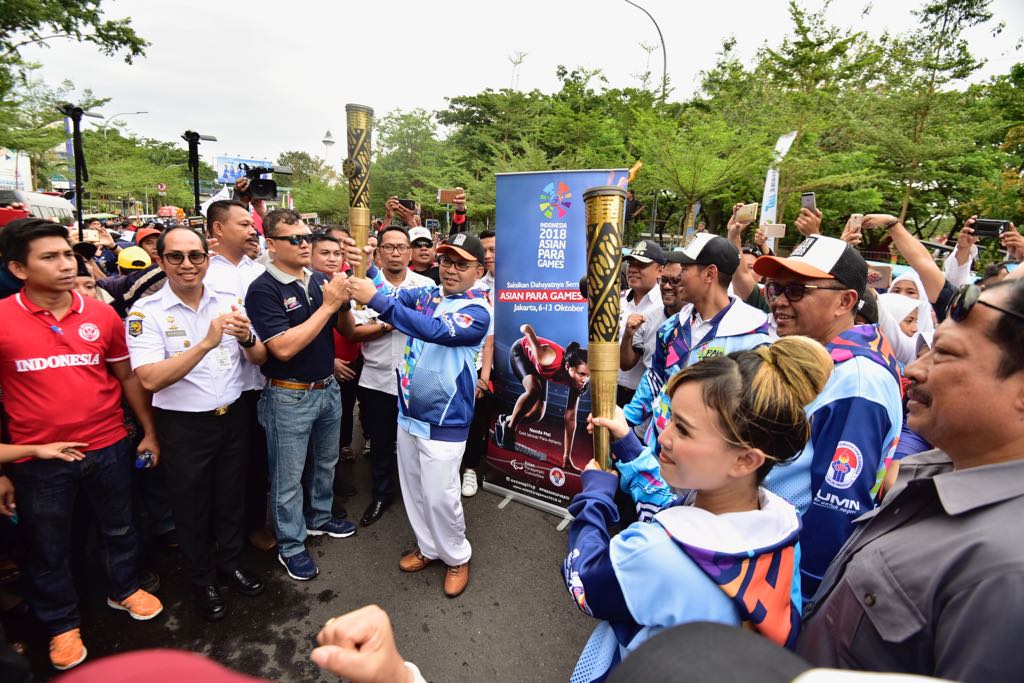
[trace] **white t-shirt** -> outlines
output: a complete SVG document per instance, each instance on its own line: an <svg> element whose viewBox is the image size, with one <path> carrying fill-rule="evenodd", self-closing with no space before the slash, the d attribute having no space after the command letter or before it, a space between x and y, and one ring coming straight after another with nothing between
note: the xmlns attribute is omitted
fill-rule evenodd
<svg viewBox="0 0 1024 683"><path fill-rule="evenodd" d="M634 301L632 289L628 291L622 298L620 308L620 339L624 333L626 323L630 315L636 313L644 316L646 326L649 322L654 325L652 333L644 335L642 340L644 350L642 359L629 371L619 371L617 384L633 390L637 388L646 370L650 365L655 349L657 338L656 331L665 320L663 304L659 285L655 285L640 301Z"/></svg>

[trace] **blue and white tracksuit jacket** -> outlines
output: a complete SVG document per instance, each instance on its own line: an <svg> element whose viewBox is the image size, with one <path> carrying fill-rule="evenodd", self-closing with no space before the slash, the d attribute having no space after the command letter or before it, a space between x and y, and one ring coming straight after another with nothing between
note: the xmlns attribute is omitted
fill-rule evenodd
<svg viewBox="0 0 1024 683"><path fill-rule="evenodd" d="M463 293L445 296L439 286L408 289L394 289L374 266L368 273L378 290L369 303L382 320L408 336L402 365L397 370L399 414L398 425L414 436L437 441L462 442L466 440L473 417L477 376L475 362L491 323L491 309L483 291L471 289Z"/></svg>
<svg viewBox="0 0 1024 683"><path fill-rule="evenodd" d="M691 327L689 323L694 311L693 304L688 304L662 324L657 333L657 340L650 367L645 373L630 403L623 409L627 420L632 426L640 425L651 416L661 399L662 388L669 378L684 368L706 358L757 347L771 342L767 314L731 296L731 303L710 320L711 328L702 340L690 339Z"/></svg>
<svg viewBox="0 0 1024 683"><path fill-rule="evenodd" d="M849 328L826 346L836 365L822 393L804 409L812 425L812 436L802 452L790 463L771 469L762 486L790 502L802 517L801 587L806 601L812 597L828 566L852 530L852 520L875 506L878 490L898 444L903 418L898 364L887 341L872 325ZM639 509L649 519L652 511L670 505L679 495L662 480L655 449L624 438L612 444L623 490L631 494Z"/></svg>
<svg viewBox="0 0 1024 683"><path fill-rule="evenodd" d="M611 539L607 527L619 519L613 498L616 484L613 474L589 470L582 474L583 491L575 496L568 510L575 516L569 531L568 554L563 564L563 581L580 610L603 621L589 638L570 680L574 683L602 682L623 657L663 629L692 621L709 621L749 627L780 645L792 646L798 633L801 606L799 582L799 518L793 506L762 488L759 510L718 515L682 503L660 511L650 523L636 522Z"/></svg>

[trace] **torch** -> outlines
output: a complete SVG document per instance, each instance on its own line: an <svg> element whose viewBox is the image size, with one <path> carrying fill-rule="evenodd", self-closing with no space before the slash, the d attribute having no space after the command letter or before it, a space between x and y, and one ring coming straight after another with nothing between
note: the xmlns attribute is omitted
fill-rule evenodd
<svg viewBox="0 0 1024 683"><path fill-rule="evenodd" d="M369 177L373 115L373 109L364 105L346 104L348 157L343 164L343 170L349 181L349 228L352 236L361 251L367 246L370 228L369 187ZM361 261L354 265L354 274L358 277L365 277L368 266L368 257L364 252Z"/></svg>
<svg viewBox="0 0 1024 683"><path fill-rule="evenodd" d="M622 261L621 239L624 216L625 189L612 186L599 186L584 191L587 238L588 359L591 372L591 416L610 418L614 416L619 365L619 342L620 300L619 281ZM594 457L603 469L610 469L610 434L606 428L595 426L593 432Z"/></svg>

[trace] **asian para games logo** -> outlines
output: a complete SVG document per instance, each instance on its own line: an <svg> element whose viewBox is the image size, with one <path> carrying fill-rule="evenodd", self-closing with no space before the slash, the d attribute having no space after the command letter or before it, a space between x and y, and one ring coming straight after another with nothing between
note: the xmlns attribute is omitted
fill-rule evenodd
<svg viewBox="0 0 1024 683"><path fill-rule="evenodd" d="M846 441L840 441L837 445L836 450L826 472L825 482L836 488L845 489L853 485L863 468L863 459L859 448L853 443Z"/></svg>
<svg viewBox="0 0 1024 683"><path fill-rule="evenodd" d="M568 208L570 208L572 195L568 186L565 182L559 181L553 181L545 187L540 196L540 201L539 208L545 217L550 219L555 218L561 219L566 216Z"/></svg>

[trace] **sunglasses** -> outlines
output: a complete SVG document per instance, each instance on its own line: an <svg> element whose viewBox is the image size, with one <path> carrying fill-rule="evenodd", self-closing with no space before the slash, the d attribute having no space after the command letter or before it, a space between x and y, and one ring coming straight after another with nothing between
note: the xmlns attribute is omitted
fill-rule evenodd
<svg viewBox="0 0 1024 683"><path fill-rule="evenodd" d="M186 254L182 252L175 251L162 254L162 259L166 262L172 265L181 265L186 258ZM208 253L203 251L190 251L187 255L189 262L194 265L199 265L206 261L208 257Z"/></svg>
<svg viewBox="0 0 1024 683"><path fill-rule="evenodd" d="M810 285L802 283L791 283L784 285L774 282L769 282L764 289L769 302L784 294L789 302L799 302L805 295L807 290L822 290L843 291L850 288L844 287L834 287Z"/></svg>
<svg viewBox="0 0 1024 683"><path fill-rule="evenodd" d="M271 239L281 241L286 241L293 246L298 246L304 242L311 245L315 237L313 234L295 234L297 235L283 236L275 236L268 238Z"/></svg>
<svg viewBox="0 0 1024 683"><path fill-rule="evenodd" d="M976 285L970 284L961 287L950 302L948 313L949 318L958 323L963 322L975 305L982 305L1024 322L1024 314L1003 308L979 299L983 292L982 288Z"/></svg>
<svg viewBox="0 0 1024 683"><path fill-rule="evenodd" d="M454 267L459 272L465 272L469 269L471 265L477 265L477 263L462 260L456 261L446 256L442 256L439 260L439 265L443 267Z"/></svg>

